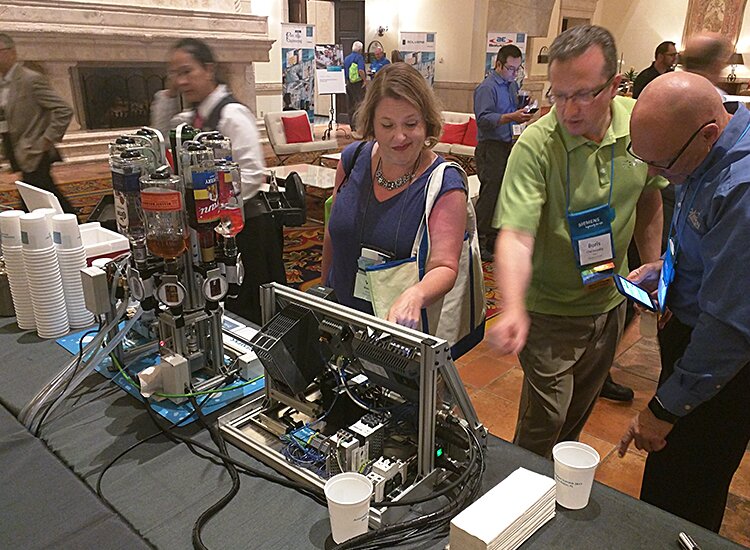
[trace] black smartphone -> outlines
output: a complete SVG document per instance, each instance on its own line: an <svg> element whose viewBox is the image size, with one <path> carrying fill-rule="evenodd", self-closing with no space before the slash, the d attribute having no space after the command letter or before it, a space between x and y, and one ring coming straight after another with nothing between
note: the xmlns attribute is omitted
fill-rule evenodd
<svg viewBox="0 0 750 550"><path fill-rule="evenodd" d="M539 110L538 107L534 107L527 110L527 113L532 114L533 114Z"/></svg>
<svg viewBox="0 0 750 550"><path fill-rule="evenodd" d="M613 276L616 287L621 294L651 311L658 311L658 305L651 296L647 290L627 279L619 275L616 274Z"/></svg>

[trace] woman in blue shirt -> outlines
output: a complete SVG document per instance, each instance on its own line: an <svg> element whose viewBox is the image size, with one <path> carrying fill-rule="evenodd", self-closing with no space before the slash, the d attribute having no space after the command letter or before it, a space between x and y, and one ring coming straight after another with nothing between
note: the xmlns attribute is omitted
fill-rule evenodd
<svg viewBox="0 0 750 550"><path fill-rule="evenodd" d="M380 70L368 87L366 97L357 114L358 122L366 142L352 144L344 150L337 172L334 202L324 240L322 282L333 288L340 303L371 314L372 306L357 280L358 267L363 261L377 263L411 257L414 240L425 212L425 187L431 173L444 160L430 149L438 140L442 126L439 109L432 91L418 71L404 63L389 65ZM394 302L386 319L413 328L419 327L421 310L441 298L454 287L466 225L466 193L461 173L453 167L445 171L441 189L429 219L430 250L425 275L419 283L404 291Z"/></svg>

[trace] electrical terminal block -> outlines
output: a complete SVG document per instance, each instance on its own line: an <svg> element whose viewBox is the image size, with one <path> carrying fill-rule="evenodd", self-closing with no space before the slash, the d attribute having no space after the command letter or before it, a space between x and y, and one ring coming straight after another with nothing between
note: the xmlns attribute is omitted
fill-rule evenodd
<svg viewBox="0 0 750 550"><path fill-rule="evenodd" d="M374 488L373 495L373 499L377 502L382 501L385 495L385 491L386 479L373 471L366 476L372 483Z"/></svg>
<svg viewBox="0 0 750 550"><path fill-rule="evenodd" d="M385 431L385 424L380 416L374 414L368 413L347 429L358 438L361 446L369 445L369 454L368 459L379 457L383 451L383 443Z"/></svg>
<svg viewBox="0 0 750 550"><path fill-rule="evenodd" d="M398 459L392 458L381 457L372 465L372 471L383 477L386 481L384 492L385 495L389 495L394 489L400 489L406 481L407 464Z"/></svg>

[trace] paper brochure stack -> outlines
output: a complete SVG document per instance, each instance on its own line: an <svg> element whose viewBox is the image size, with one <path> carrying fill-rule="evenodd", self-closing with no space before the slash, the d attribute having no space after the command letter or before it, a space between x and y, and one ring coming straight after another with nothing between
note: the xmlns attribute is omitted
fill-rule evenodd
<svg viewBox="0 0 750 550"><path fill-rule="evenodd" d="M555 482L552 478L519 468L453 519L450 528L450 549L455 550L512 550L517 548L538 529L555 515Z"/></svg>

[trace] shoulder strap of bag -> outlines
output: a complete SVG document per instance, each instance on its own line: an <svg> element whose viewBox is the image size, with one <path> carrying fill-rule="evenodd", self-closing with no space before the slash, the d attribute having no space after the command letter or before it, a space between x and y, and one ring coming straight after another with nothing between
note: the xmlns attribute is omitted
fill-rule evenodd
<svg viewBox="0 0 750 550"><path fill-rule="evenodd" d="M412 255L417 255L422 247L421 255L426 258L427 251L423 245L429 246L429 217L442 187L445 170L449 167L457 169L462 176L464 189L466 191L467 203L469 203L469 193L467 176L463 168L455 162L449 161L445 161L436 167L431 174L425 189L425 212L416 235L412 250ZM467 225L466 230L471 234L476 231L476 221L474 215L469 215L467 206Z"/></svg>
<svg viewBox="0 0 750 550"><path fill-rule="evenodd" d="M234 97L231 93L230 93L221 99L210 113L204 120L201 129L204 131L212 131L216 130L223 108L229 104L242 103Z"/></svg>

